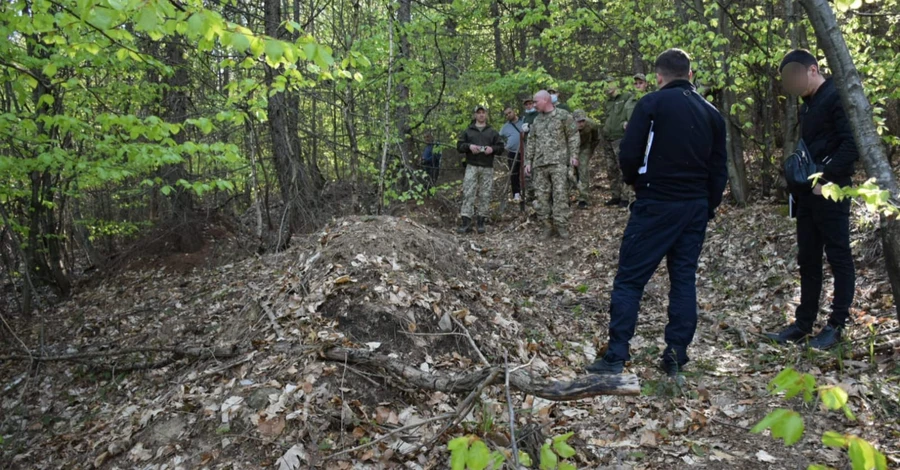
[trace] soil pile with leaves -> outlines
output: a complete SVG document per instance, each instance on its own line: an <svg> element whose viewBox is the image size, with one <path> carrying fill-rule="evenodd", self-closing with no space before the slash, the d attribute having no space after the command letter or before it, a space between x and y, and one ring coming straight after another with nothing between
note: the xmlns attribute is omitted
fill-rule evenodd
<svg viewBox="0 0 900 470"><path fill-rule="evenodd" d="M286 251L185 273L163 265L128 272L75 295L28 326L13 322L18 338L4 338L0 370L0 465L10 468L366 468L449 468L448 440L474 433L491 448L508 452L510 446L509 407L502 380L464 392L444 392L473 371L492 365L546 377L571 378L601 353L606 337L608 300L627 211L594 206L574 214L571 241L539 241L539 227L517 212L496 219L485 236L460 236L416 222L420 218L372 217L340 219ZM845 453L822 446L820 437L827 429L859 435L874 443L894 466L900 462L900 410L894 305L867 217L859 215L855 240L859 279L849 343L843 352L811 352L768 344L758 334L785 326L799 298L792 224L776 206L761 205L724 212L711 224L697 279L701 319L685 377L669 380L653 367L661 350L668 283L664 265L647 286L628 370L642 378L641 396L606 396L556 403L514 390L510 395L521 446L533 453L545 439L573 432L568 442L577 454L567 460L579 468L800 468L812 463L846 467ZM813 374L821 384L841 384L857 420L768 394L766 384L787 365ZM750 434L748 429L775 407L795 408L805 419L806 435L789 449L769 436ZM443 385L423 389L421 378L440 377Z"/></svg>

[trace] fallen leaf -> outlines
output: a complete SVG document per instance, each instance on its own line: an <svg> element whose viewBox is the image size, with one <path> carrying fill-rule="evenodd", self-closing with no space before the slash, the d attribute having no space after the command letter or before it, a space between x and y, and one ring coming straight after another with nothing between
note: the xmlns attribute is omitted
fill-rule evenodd
<svg viewBox="0 0 900 470"><path fill-rule="evenodd" d="M763 450L759 450L756 454L757 459L758 459L763 462L772 463L777 461L777 458L771 455L765 451Z"/></svg>

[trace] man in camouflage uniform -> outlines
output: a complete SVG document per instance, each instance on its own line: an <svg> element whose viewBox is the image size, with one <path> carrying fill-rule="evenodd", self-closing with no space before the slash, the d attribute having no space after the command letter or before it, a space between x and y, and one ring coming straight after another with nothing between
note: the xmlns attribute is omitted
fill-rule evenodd
<svg viewBox="0 0 900 470"><path fill-rule="evenodd" d="M598 150L601 139L600 130L598 124L594 121L588 118L585 111L581 109L574 111L573 116L579 132L580 143L578 159L578 164L575 168L577 172L578 206L581 209L586 208L592 183L591 162L592 158Z"/></svg>
<svg viewBox="0 0 900 470"><path fill-rule="evenodd" d="M611 84L607 92L610 98L606 108L606 120L603 132L609 148L607 152L607 175L610 183L612 198L606 202L606 206L614 206L627 207L633 191L623 183L621 171L618 160L620 143L625 134L625 129L633 111L640 97L647 89L646 77L642 74L635 74L633 78L635 93L627 92L622 94L615 84Z"/></svg>
<svg viewBox="0 0 900 470"><path fill-rule="evenodd" d="M461 225L457 231L462 234L472 231L472 219L475 214L477 193L477 210L476 229L479 234L485 233L485 218L489 213L493 184L493 172L494 158L503 154L504 146L499 134L487 122L487 112L484 106L475 107L474 119L468 128L461 133L457 142L457 151L465 156L467 164L463 182L463 203L461 209Z"/></svg>
<svg viewBox="0 0 900 470"><path fill-rule="evenodd" d="M544 226L544 237L552 237L554 226L560 238L568 238L568 212L567 179L568 164L578 166L579 136L576 124L570 113L553 105L550 95L546 90L540 90L534 97L536 107L540 113L530 128L528 145L526 149L526 174L534 173L533 183L538 203L537 212L538 218ZM553 202L552 209L549 202L552 196Z"/></svg>

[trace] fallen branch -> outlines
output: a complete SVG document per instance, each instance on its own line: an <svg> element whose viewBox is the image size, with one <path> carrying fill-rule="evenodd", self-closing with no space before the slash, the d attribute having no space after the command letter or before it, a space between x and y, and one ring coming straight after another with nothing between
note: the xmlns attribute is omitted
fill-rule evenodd
<svg viewBox="0 0 900 470"><path fill-rule="evenodd" d="M384 355L369 350L334 347L320 351L323 359L377 367L382 368L400 377L410 384L420 389L450 393L468 393L475 389L487 378L502 370L498 367L487 367L477 371L455 376L447 374L431 374ZM523 370L510 370L510 385L521 392L554 401L576 400L601 395L640 395L640 387L637 377L633 374L613 375L593 375L581 376L571 381L549 381L531 375Z"/></svg>
<svg viewBox="0 0 900 470"><path fill-rule="evenodd" d="M227 358L236 356L241 353L236 344L231 346L215 347L196 346L188 347L144 347L104 351L99 351L51 356L42 356L36 351L29 351L29 355L12 355L0 356L0 361L31 360L38 362L56 362L77 361L85 359L107 358L133 354L151 354L168 353L178 357L207 358Z"/></svg>
<svg viewBox="0 0 900 470"><path fill-rule="evenodd" d="M380 437L361 445L329 455L324 460L330 460L370 447L391 437L399 433L425 425L433 422L451 418L456 415L454 413L447 413L437 416L421 421L395 429Z"/></svg>

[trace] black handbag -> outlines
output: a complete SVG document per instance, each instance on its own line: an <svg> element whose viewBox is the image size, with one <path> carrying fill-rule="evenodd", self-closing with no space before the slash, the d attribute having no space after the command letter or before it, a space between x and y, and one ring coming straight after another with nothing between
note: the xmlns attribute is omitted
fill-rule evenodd
<svg viewBox="0 0 900 470"><path fill-rule="evenodd" d="M788 189L793 193L806 192L812 190L813 186L810 178L813 174L820 173L823 167L814 161L803 139L800 139L795 150L786 160L784 164L784 173Z"/></svg>

